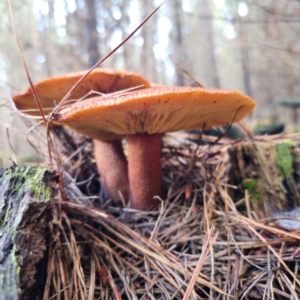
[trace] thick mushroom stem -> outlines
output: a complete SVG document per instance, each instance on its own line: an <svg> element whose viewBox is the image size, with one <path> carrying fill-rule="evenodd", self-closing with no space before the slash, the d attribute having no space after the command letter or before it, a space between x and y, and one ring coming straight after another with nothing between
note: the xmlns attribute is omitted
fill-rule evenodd
<svg viewBox="0 0 300 300"><path fill-rule="evenodd" d="M161 146L162 134L156 134L138 133L140 134L127 135L128 145L128 171L131 195L132 208L143 210L155 205L159 204L159 200L154 198L154 196L159 196L163 198L162 170L161 167Z"/></svg>
<svg viewBox="0 0 300 300"><path fill-rule="evenodd" d="M126 204L128 202L130 195L129 189L128 172L128 167L126 158L124 154L122 145L121 141L104 142L94 139L94 147L96 163L100 174L101 181L108 196L108 197L112 199L114 203L121 206L123 202L122 198L124 199ZM122 196L119 196L121 192Z"/></svg>

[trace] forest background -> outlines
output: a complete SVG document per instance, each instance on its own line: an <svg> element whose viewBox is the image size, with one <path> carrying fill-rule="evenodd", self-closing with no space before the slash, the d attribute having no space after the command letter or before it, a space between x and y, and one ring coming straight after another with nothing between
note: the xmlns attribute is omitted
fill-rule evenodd
<svg viewBox="0 0 300 300"><path fill-rule="evenodd" d="M290 0L166 0L156 14L122 47L100 66L137 72L151 81L162 85L189 85L192 81L181 70L186 70L205 87L211 87L238 90L252 97L259 104L255 114L246 123L251 127L260 122L283 122L294 127L298 124L292 124L291 112L285 110L277 104L284 99L300 99L300 1ZM24 57L34 83L49 77L87 69L93 65L122 41L161 1L153 0L26 0L21 2L12 0L16 29L18 33ZM8 166L11 158L19 163L31 160L35 153L26 139L28 128L16 113L12 111L8 99L15 93L26 88L28 83L15 40L7 2L1 0L0 6L0 165Z"/></svg>

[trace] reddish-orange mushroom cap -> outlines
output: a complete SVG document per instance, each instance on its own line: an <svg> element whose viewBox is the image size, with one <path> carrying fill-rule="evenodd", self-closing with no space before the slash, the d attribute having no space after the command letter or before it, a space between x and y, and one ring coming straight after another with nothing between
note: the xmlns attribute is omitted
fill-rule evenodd
<svg viewBox="0 0 300 300"><path fill-rule="evenodd" d="M69 99L79 99L85 96L92 91L98 92L106 94L131 88L146 88L150 87L150 83L140 75L125 71L109 69L95 69L80 82L72 92ZM60 102L64 97L79 80L81 78L86 74L86 70L81 72L73 73L60 76L54 77L41 81L34 85L36 91L46 114L52 111L56 104ZM39 115L39 110L37 109L34 97L30 86L28 89L13 96L13 100L16 106L19 110L25 110L26 113L32 115Z"/></svg>
<svg viewBox="0 0 300 300"><path fill-rule="evenodd" d="M115 96L97 97L71 105L61 110L54 116L54 120L61 124L65 124L82 133L85 131L90 132L104 129L120 135L125 134L147 133L150 134L172 131L195 129L209 129L216 126L220 126L239 121L252 112L256 105L252 99L236 91L231 91L212 89L180 87L163 87L159 88L151 88L127 93Z"/></svg>

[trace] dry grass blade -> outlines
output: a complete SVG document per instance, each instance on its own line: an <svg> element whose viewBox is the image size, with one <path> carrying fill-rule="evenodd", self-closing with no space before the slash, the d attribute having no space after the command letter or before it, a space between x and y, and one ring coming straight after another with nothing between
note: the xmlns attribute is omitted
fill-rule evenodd
<svg viewBox="0 0 300 300"><path fill-rule="evenodd" d="M206 258L212 246L217 238L218 233L212 239L212 235L214 231L214 225L209 231L204 245L202 249L202 252L199 258L198 262L194 271L191 279L184 296L183 299L184 300L188 300L191 294L197 279L198 275L200 272Z"/></svg>
<svg viewBox="0 0 300 300"><path fill-rule="evenodd" d="M196 85L197 86L202 88L204 86L200 84L190 73L191 72L189 72L185 69L184 68L180 68L183 73L187 75L191 82L192 83Z"/></svg>
<svg viewBox="0 0 300 300"><path fill-rule="evenodd" d="M94 299L95 287L96 271L95 254L93 251L93 255L91 259L90 273L89 280L90 281L88 295L88 300L92 300Z"/></svg>
<svg viewBox="0 0 300 300"><path fill-rule="evenodd" d="M10 15L13 27L14 36L16 40L18 49L21 59L26 75L30 85L33 92L36 103L40 113L45 123L46 121L46 119L44 114L43 109L40 102L37 94L34 88L30 75L28 70L27 65L23 56L23 55L20 42L19 39L15 26L13 12L11 4L11 0L8 0Z"/></svg>
<svg viewBox="0 0 300 300"><path fill-rule="evenodd" d="M274 227L273 227L266 225L263 224L245 217L241 215L237 215L238 220L244 223L250 224L258 228L264 229L278 235L281 235L288 236L294 239L298 240L300 239L300 235L292 233L292 232L285 231L281 229Z"/></svg>

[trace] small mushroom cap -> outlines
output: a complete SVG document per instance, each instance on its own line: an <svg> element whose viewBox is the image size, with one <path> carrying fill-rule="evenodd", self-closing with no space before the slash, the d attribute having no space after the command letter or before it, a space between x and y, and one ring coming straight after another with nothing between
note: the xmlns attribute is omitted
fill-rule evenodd
<svg viewBox="0 0 300 300"><path fill-rule="evenodd" d="M139 75L131 72L109 69L95 69L73 90L69 98L69 99L76 100L82 98L92 91L103 93L105 94L137 87L139 88L136 89L149 88L150 84L146 79ZM86 71L76 73L68 74L62 76L50 78L40 82L34 85L36 91L42 106L46 114L50 113L54 108L65 96L78 81L82 77L86 74ZM35 100L30 86L27 90L13 96L13 100L17 108L27 114L40 116ZM97 132L97 139L104 141L109 141L120 140L124 136L117 135L111 131L99 130ZM91 136L93 135L85 134Z"/></svg>
<svg viewBox="0 0 300 300"><path fill-rule="evenodd" d="M195 129L209 129L216 126L220 126L239 121L252 112L256 105L252 99L236 91L231 91L212 89L180 87L164 87L160 88L151 88L143 90L131 92L121 95L92 98L82 102L73 104L61 110L54 116L54 120L60 124L64 124L83 134L89 135L92 137L97 134L97 130L106 130L118 134L124 134L147 133L151 134L172 131Z"/></svg>
<svg viewBox="0 0 300 300"><path fill-rule="evenodd" d="M73 100L82 98L92 91L103 93L105 94L140 86L140 88L149 88L150 84L146 79L139 75L131 72L109 69L95 69L73 90L69 98ZM81 72L68 74L61 76L51 78L41 81L34 85L36 91L42 106L46 114L50 113L53 109L64 97L78 81L82 77L86 74L86 70ZM13 100L16 106L19 110L24 110L25 113L40 116L35 100L30 86L28 89L13 96Z"/></svg>

